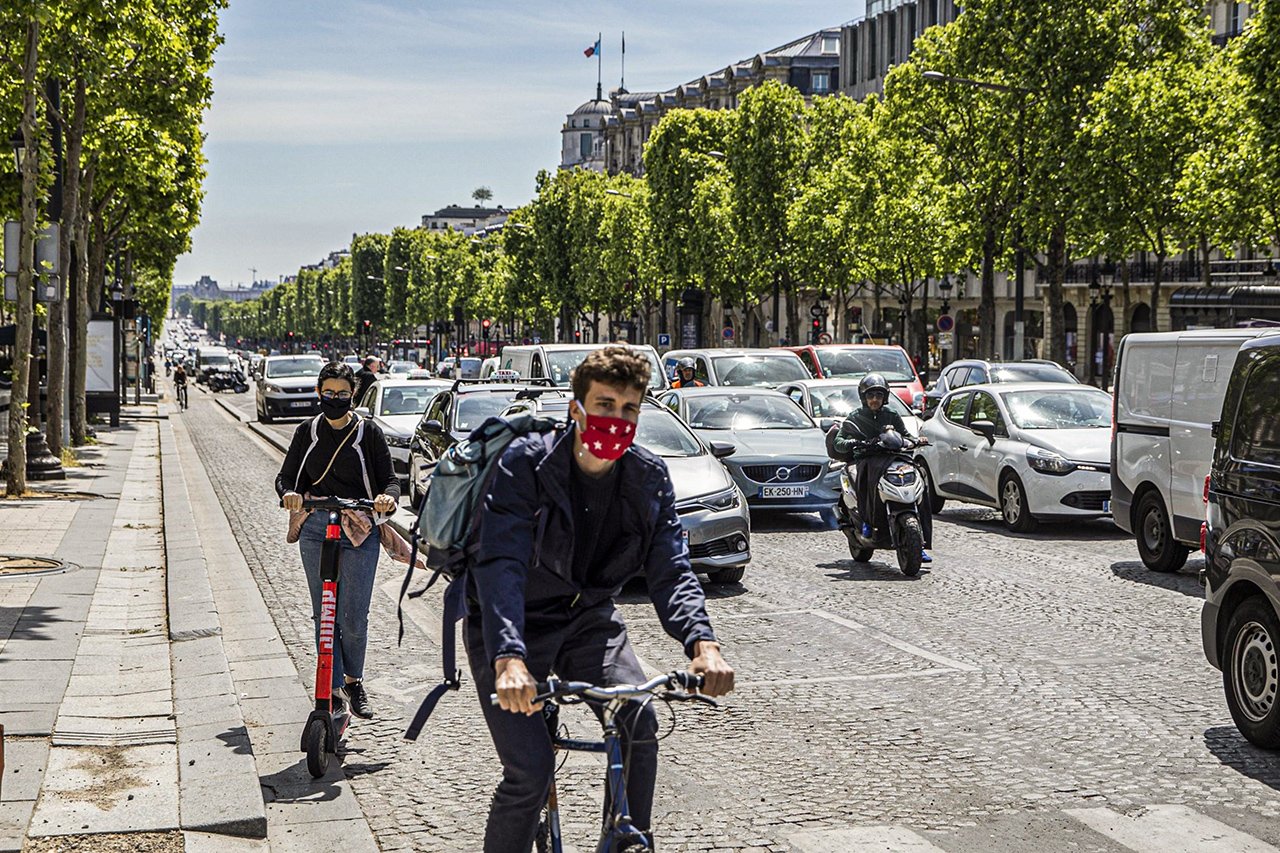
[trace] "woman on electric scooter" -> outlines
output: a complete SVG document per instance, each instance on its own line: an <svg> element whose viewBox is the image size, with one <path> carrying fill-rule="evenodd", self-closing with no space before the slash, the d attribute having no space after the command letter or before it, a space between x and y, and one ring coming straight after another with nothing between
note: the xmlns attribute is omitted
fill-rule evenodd
<svg viewBox="0 0 1280 853"><path fill-rule="evenodd" d="M286 509L300 511L304 495L373 500L378 513L393 513L398 503L399 487L384 434L375 423L351 411L356 380L350 366L337 362L326 364L319 373L316 390L319 397L322 414L298 425L275 485ZM351 525L344 523L333 661L333 688L339 697L344 689L354 715L371 720L373 713L363 682L368 616L381 540L373 524ZM321 590L320 559L329 514L313 511L302 523L298 541L312 601L318 641ZM357 544L348 535L358 526L367 533Z"/></svg>

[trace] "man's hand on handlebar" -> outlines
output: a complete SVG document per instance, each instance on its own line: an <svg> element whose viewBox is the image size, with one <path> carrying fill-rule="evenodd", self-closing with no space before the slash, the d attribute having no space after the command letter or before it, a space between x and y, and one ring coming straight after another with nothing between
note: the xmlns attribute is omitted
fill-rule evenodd
<svg viewBox="0 0 1280 853"><path fill-rule="evenodd" d="M497 659L494 664L496 676L495 686L499 707L510 712L531 715L541 710L541 702L535 705L533 701L537 693L537 682L530 674L523 659L516 657Z"/></svg>
<svg viewBox="0 0 1280 853"><path fill-rule="evenodd" d="M291 511L298 511L302 509L303 501L303 496L293 491L289 491L284 494L282 498L282 504L285 509Z"/></svg>
<svg viewBox="0 0 1280 853"><path fill-rule="evenodd" d="M724 695L732 691L734 684L734 670L721 655L719 643L701 639L695 643L695 656L691 662L690 671L703 676L704 681L701 693L712 697Z"/></svg>
<svg viewBox="0 0 1280 853"><path fill-rule="evenodd" d="M373 506L375 511L379 513L390 513L395 511L396 507L396 501L388 495L384 494L380 494L375 497Z"/></svg>

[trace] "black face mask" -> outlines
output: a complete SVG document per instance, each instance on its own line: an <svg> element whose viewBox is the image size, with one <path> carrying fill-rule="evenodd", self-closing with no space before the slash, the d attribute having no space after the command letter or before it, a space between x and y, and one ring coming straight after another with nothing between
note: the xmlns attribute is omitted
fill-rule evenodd
<svg viewBox="0 0 1280 853"><path fill-rule="evenodd" d="M352 401L350 398L346 399L336 398L329 399L322 396L320 399L320 407L325 417L331 420L337 420L343 418L350 410L352 406Z"/></svg>

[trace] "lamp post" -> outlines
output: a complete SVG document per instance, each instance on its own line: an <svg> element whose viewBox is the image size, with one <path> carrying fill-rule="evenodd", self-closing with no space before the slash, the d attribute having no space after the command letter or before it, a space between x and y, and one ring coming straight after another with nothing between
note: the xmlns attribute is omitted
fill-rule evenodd
<svg viewBox="0 0 1280 853"><path fill-rule="evenodd" d="M1109 309L1112 296L1111 285L1102 283L1095 269L1088 288L1090 295L1090 322L1094 351L1091 355L1093 363L1093 375L1096 376L1102 390L1108 390L1108 333L1100 326L1099 317L1102 309Z"/></svg>
<svg viewBox="0 0 1280 853"><path fill-rule="evenodd" d="M1014 224L1015 270L1014 350L1012 359L1021 360L1025 354L1025 322L1024 318L1025 286L1025 255L1022 208L1024 199L1026 112L1028 97L1034 98L1036 91L1023 87L1013 86L950 75L935 71L923 71L922 76L925 81L936 84L956 84L1018 96L1018 122L1016 168L1016 200L1017 212Z"/></svg>
<svg viewBox="0 0 1280 853"><path fill-rule="evenodd" d="M943 278L939 285L939 290L942 295L942 304L940 307L940 316L946 316L950 314L950 307L949 299L953 286L948 275L944 274ZM941 357L941 363L940 368L945 367L948 362L947 356L950 354L952 347L940 347ZM955 336L954 325L953 330L944 334L950 334L953 341Z"/></svg>

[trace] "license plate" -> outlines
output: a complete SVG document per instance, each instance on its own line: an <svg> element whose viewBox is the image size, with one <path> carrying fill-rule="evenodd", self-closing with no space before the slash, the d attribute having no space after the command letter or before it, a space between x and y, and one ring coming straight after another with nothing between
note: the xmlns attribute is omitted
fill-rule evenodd
<svg viewBox="0 0 1280 853"><path fill-rule="evenodd" d="M309 407L312 405L310 401L296 401L289 404L295 408L302 408Z"/></svg>
<svg viewBox="0 0 1280 853"><path fill-rule="evenodd" d="M760 486L760 498L800 498L807 497L809 493L809 486Z"/></svg>
<svg viewBox="0 0 1280 853"><path fill-rule="evenodd" d="M1102 503L1102 511L1105 513L1111 513L1111 500L1104 500Z"/></svg>

